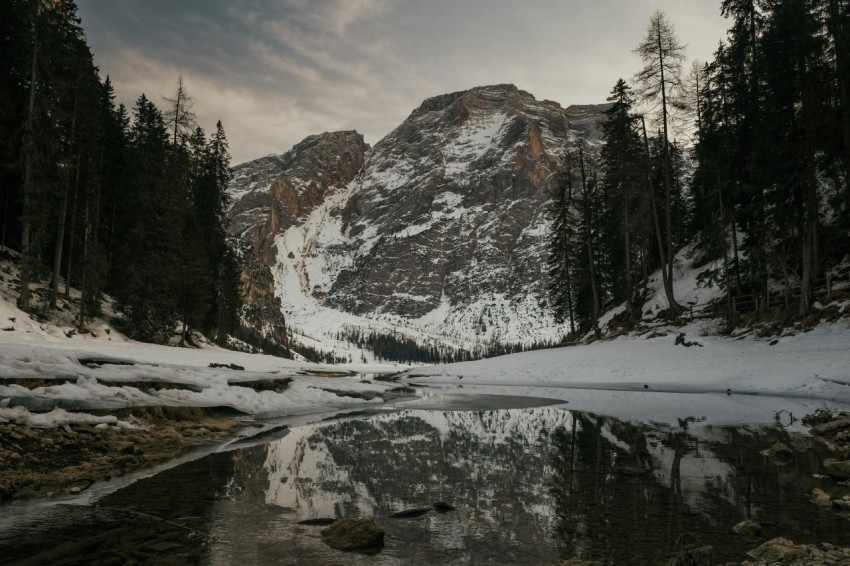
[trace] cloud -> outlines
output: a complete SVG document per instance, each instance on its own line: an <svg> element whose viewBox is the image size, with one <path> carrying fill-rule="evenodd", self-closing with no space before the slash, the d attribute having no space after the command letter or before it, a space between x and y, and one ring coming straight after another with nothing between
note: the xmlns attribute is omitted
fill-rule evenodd
<svg viewBox="0 0 850 566"><path fill-rule="evenodd" d="M110 74L122 100L131 102L143 91L155 100L174 89L178 75L183 74L203 125L223 119L236 162L286 150L308 135L338 129L358 129L372 144L396 126L426 97L480 85L511 82L540 98L555 100L563 104L602 102L618 77L629 79L640 64L631 51L643 35L651 13L658 9L668 12L683 41L690 43L690 55L707 61L727 27L719 15L719 1L689 0L525 0L181 0L78 0L84 27L102 72Z"/></svg>
<svg viewBox="0 0 850 566"><path fill-rule="evenodd" d="M326 3L324 8L321 12L320 20L328 22L330 28L338 34L343 35L348 27L360 21L370 19L387 10L392 4L391 0L337 0Z"/></svg>

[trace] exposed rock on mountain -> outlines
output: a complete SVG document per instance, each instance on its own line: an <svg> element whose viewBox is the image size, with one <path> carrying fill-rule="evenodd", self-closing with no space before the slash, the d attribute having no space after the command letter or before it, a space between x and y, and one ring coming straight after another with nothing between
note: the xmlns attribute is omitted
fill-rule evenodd
<svg viewBox="0 0 850 566"><path fill-rule="evenodd" d="M243 266L242 281L246 307L243 314L246 323L260 330L262 335L278 342L285 342L283 315L272 272L277 260L275 237L302 221L334 189L348 184L362 167L369 147L358 132L348 131L310 136L283 155L266 157L235 167L230 194L234 202L228 214L231 220L230 234L237 241Z"/></svg>
<svg viewBox="0 0 850 566"><path fill-rule="evenodd" d="M592 145L600 143L603 106L575 106L564 109L552 101L541 101L511 85L496 85L430 98L369 152L358 133L344 132L308 138L284 156L265 158L239 166L233 184L233 233L251 244L254 261L272 269L276 293L290 322L322 342L343 327L407 333L424 341L446 341L467 348L476 343L525 343L558 338L565 329L554 324L546 304L545 272L547 224L546 205L566 141L581 137ZM249 277L245 288L253 305L269 298L268 280Z"/></svg>

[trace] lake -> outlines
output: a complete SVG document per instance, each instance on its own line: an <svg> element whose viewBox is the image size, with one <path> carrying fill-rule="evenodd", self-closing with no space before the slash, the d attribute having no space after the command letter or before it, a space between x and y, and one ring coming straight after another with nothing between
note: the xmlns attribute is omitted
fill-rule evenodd
<svg viewBox="0 0 850 566"><path fill-rule="evenodd" d="M672 422L611 416L574 409L556 399L461 394L447 390L416 403L361 413L330 416L316 422L281 420L269 434L188 461L98 496L92 504L83 501L18 503L0 509L6 517L0 524L0 562L35 564L343 564L443 563L456 564L553 564L574 557L610 564L655 564L664 562L684 536L714 547L714 562L743 561L749 549L780 535L799 543L822 542L850 546L848 519L835 511L808 503L813 487L826 487L837 497L850 491L819 477L824 453L818 443L785 422L718 424L698 414L684 414ZM386 532L384 550L374 556L337 552L321 540L322 527L300 524L307 519L373 517ZM752 518L764 527L759 537L748 538L731 533L733 524ZM412 518L393 518L396 512L431 507L436 502L448 502L455 510L441 513L434 509ZM793 449L794 457L777 461L759 453L779 441ZM775 399L777 413L785 400Z"/></svg>

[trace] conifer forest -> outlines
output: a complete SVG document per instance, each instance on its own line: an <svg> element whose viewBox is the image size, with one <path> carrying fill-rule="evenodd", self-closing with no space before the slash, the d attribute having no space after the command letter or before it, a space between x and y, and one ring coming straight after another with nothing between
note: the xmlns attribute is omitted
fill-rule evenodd
<svg viewBox="0 0 850 566"><path fill-rule="evenodd" d="M550 294L558 319L575 322L573 332L592 330L604 308L624 304L623 323L627 328L638 321L649 275L659 269L669 304L669 316L678 316L688 307L678 302L673 287L675 254L691 244L704 262L720 259L720 267L706 274L725 290L724 315L739 311L762 313L776 307L793 319L810 315L817 290L830 285L824 274L850 253L850 3L840 0L723 0L722 13L731 26L711 61L685 64L685 38L679 38L672 22L662 11L652 15L644 40L634 49L644 64L629 81L618 79L611 91L604 129L605 144L596 155L578 142L566 148L563 172L551 203Z"/></svg>
<svg viewBox="0 0 850 566"><path fill-rule="evenodd" d="M3 56L0 68L0 184L3 190L0 249L21 250L18 307L35 315L56 308L59 294L69 295L71 286L80 290L77 319L81 333L89 319L100 314L104 292L112 296L124 318L126 335L141 341L163 342L173 334L177 319L183 322L182 340L191 340L190 328L220 342L237 327L240 302L237 260L226 242L227 184L231 176L228 142L221 122L210 133L197 126L192 98L179 78L172 96L156 102L141 92L132 109L116 103L111 78L99 74L72 1L10 0L0 8L0 38ZM33 294L35 282L48 282L46 294Z"/></svg>

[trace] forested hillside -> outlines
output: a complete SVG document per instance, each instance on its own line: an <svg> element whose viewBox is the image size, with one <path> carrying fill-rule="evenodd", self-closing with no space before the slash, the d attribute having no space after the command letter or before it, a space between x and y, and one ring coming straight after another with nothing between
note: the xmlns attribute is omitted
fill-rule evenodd
<svg viewBox="0 0 850 566"><path fill-rule="evenodd" d="M703 273L703 282L721 287L725 301L712 307L733 321L741 312L778 317L788 322L817 315L816 291L828 295L839 278L845 282L850 244L850 37L850 3L845 0L723 0L720 9L731 25L710 63L694 62L686 73L685 47L665 13L653 14L644 40L634 50L643 63L630 85L621 78L612 88L604 131L605 144L597 158L580 143L567 147L563 174L551 203L550 294L558 320L575 321L573 332L595 330L602 311L616 305L625 305L615 322L628 329L640 321L652 273L659 270L672 318L684 312L673 289L675 256L688 245L696 252L698 265L717 264Z"/></svg>
<svg viewBox="0 0 850 566"><path fill-rule="evenodd" d="M141 93L131 110L116 102L112 84L96 67L72 0L9 0L0 7L0 172L2 219L0 251L20 250L19 308L38 317L47 317L61 293L69 297L71 285L82 292L76 317L79 332L100 312L103 292L113 296L124 318L121 329L131 338L162 343L174 334L177 321L182 321L182 341L191 340L191 328L221 342L237 328L240 303L237 259L226 244L226 187L231 177L227 139L220 121L209 135L197 125L191 99L180 77L173 95L157 103Z"/></svg>

